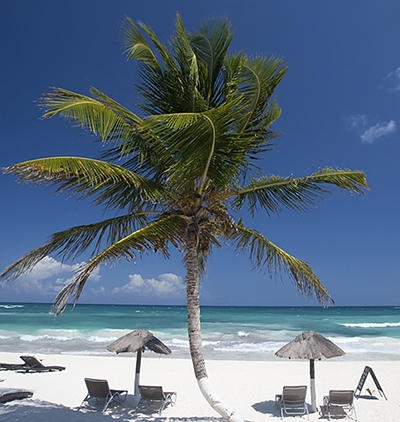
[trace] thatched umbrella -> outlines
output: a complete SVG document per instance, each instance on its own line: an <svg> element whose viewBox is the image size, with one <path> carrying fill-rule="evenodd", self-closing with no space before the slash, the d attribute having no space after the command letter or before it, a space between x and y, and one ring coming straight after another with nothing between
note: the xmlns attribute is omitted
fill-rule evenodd
<svg viewBox="0 0 400 422"><path fill-rule="evenodd" d="M312 411L316 412L315 372L314 359L330 358L344 355L346 353L331 341L320 334L313 331L308 331L299 335L294 339L275 353L276 356L280 357L298 359L310 359L310 380L311 402Z"/></svg>
<svg viewBox="0 0 400 422"><path fill-rule="evenodd" d="M107 346L107 350L118 353L133 352L137 352L134 391L135 396L139 396L139 382L142 353L146 348L160 354L170 354L171 350L163 343L153 335L150 331L143 329L137 329L114 341L114 342Z"/></svg>

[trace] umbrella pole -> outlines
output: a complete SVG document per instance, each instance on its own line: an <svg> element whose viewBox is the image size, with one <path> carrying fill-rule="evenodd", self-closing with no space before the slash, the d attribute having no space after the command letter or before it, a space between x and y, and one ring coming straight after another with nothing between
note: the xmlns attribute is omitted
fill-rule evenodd
<svg viewBox="0 0 400 422"><path fill-rule="evenodd" d="M134 384L134 396L138 396L140 395L139 390L139 385L140 373L141 365L142 349L140 349L137 351L136 362L136 366Z"/></svg>
<svg viewBox="0 0 400 422"><path fill-rule="evenodd" d="M316 398L315 379L315 363L314 359L310 359L310 382L311 402L311 410L312 412L316 412L317 408L316 407Z"/></svg>

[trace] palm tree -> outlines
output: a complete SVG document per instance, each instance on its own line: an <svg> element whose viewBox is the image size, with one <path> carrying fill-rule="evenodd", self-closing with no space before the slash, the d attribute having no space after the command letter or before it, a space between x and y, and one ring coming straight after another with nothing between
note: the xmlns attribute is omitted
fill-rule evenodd
<svg viewBox="0 0 400 422"><path fill-rule="evenodd" d="M40 260L51 254L67 259L73 258L93 247L91 259L82 265L74 279L62 289L56 298L53 307L57 316L63 311L72 295L76 303L90 274L101 265L118 263L124 258L130 262L143 253L159 251L168 258L169 247L176 247L183 255L186 271L188 330L190 349L195 375L202 393L213 408L229 421L242 421L240 417L216 396L209 383L202 351L199 296L199 278L205 270L207 259L213 248L220 248L224 242L232 242L239 251L249 250L254 266L272 273L284 270L300 292L315 297L324 305L333 300L309 265L293 257L244 224L240 213L247 210L252 218L257 211L265 211L268 216L279 211L282 207L302 211L315 204L315 200L328 192L324 186L333 185L359 195L367 188L364 172L325 167L310 176L299 178L260 175L262 170L255 165L257 159L270 148L269 141L279 135L270 126L282 114L273 95L288 68L280 58L262 56L250 59L243 52L227 54L234 34L227 20L208 20L192 33L185 30L181 18L177 16L175 31L168 47L160 42L153 31L144 24L136 25L128 18L121 28L128 58L138 61L142 117L125 108L95 88L90 89L92 96L85 96L58 88L41 98L46 118L59 115L78 124L100 138L107 148L99 160L75 157L58 157L33 160L13 165L4 169L4 173L13 173L23 182L50 185L57 193L62 192L93 200L95 204L117 212L116 216L93 224L75 227L53 234L46 244L32 251L6 269L1 276L7 281L31 270Z"/></svg>

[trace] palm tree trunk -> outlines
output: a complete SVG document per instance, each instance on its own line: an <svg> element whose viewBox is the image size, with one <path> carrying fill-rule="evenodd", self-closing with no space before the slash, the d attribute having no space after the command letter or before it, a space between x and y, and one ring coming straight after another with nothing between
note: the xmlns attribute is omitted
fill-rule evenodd
<svg viewBox="0 0 400 422"><path fill-rule="evenodd" d="M190 231L187 236L186 246L187 272L186 281L187 299L188 331L191 357L196 378L200 389L203 395L212 408L222 416L226 421L233 422L244 422L243 418L223 402L216 394L212 388L208 378L203 355L200 316L199 293L199 271L198 267L196 233Z"/></svg>

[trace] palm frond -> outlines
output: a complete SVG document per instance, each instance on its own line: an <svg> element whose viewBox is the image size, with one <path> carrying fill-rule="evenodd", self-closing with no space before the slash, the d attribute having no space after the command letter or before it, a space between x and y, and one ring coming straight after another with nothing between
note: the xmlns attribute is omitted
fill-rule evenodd
<svg viewBox="0 0 400 422"><path fill-rule="evenodd" d="M54 251L57 252L57 256L62 256L64 260L73 259L85 251L95 242L94 248L92 255L98 254L102 243L105 243L107 247L114 244L120 240L135 231L139 227L145 226L148 222L148 217L152 215L144 212L143 213L133 214L115 217L99 222L91 224L73 227L63 231L55 233L51 236L49 243L54 245Z"/></svg>
<svg viewBox="0 0 400 422"><path fill-rule="evenodd" d="M137 87L144 100L139 106L149 114L167 114L191 111L196 112L203 112L213 106L221 106L225 93L223 72L224 58L233 35L230 31L230 25L217 21L209 22L193 34L188 33L183 26L182 19L177 14L176 31L170 42L173 48L173 55L169 53L167 48L159 42L153 31L145 25L140 25L146 32L161 56L161 71L150 66L141 66L140 76L143 82Z"/></svg>
<svg viewBox="0 0 400 422"><path fill-rule="evenodd" d="M226 66L228 85L230 89L229 96L243 96L245 100L242 109L242 118L238 119L237 132L251 131L255 131L262 140L263 133L270 135L274 133L269 130L270 125L280 116L281 111L277 104L276 100L272 96L285 74L288 67L284 64L282 59L273 57L268 58L264 56L255 58L250 61L243 53L238 53L226 58Z"/></svg>
<svg viewBox="0 0 400 422"><path fill-rule="evenodd" d="M204 187L206 177L215 186L224 188L231 183L231 178L237 178L243 166L251 166L248 154L253 149L252 136L240 135L233 130L235 119L239 112L240 98L236 98L215 109L210 110L204 113L179 113L149 117L155 137L166 140L158 147L154 149L168 167L169 180L176 188L196 184L201 180L200 185Z"/></svg>
<svg viewBox="0 0 400 422"><path fill-rule="evenodd" d="M364 172L347 170L335 169L330 167L326 167L307 177L297 178L288 177L284 178L278 176L264 177L257 179L253 179L250 183L238 190L237 197L233 200L233 205L236 209L240 209L246 200L252 216L259 206L269 214L279 212L282 206L299 211L303 211L311 206L315 206L315 199L324 195L330 193L323 185L334 185L347 191L354 194L363 194L363 189L367 190L368 188Z"/></svg>
<svg viewBox="0 0 400 422"><path fill-rule="evenodd" d="M137 162L137 168L147 168L150 174L165 170L158 158L152 151L152 143L159 142L148 132L148 128L138 116L97 89L91 87L92 98L58 88L53 93L47 94L41 99L41 103L46 109L45 118L59 114L67 119L77 122L82 128L90 131L95 135L100 135L103 143L114 145L103 153L104 157L110 155L115 159L128 158ZM117 156L113 155L117 152Z"/></svg>
<svg viewBox="0 0 400 422"><path fill-rule="evenodd" d="M164 256L168 257L168 242L177 248L182 242L180 235L182 222L182 217L178 216L167 216L161 218L155 222L134 232L105 249L78 269L77 274L59 293L54 302L52 309L56 309L56 316L63 312L71 296L74 295L74 305L75 305L89 276L101 265L119 263L123 257L128 261L135 261L136 255L148 252L155 252L160 251Z"/></svg>
<svg viewBox="0 0 400 422"><path fill-rule="evenodd" d="M148 118L153 122L162 122L172 130L177 131L192 125L199 121L203 117L203 113L186 112L188 113L178 113L158 115L153 115Z"/></svg>
<svg viewBox="0 0 400 422"><path fill-rule="evenodd" d="M129 17L124 22L121 27L121 37L124 44L126 48L126 52L128 60L135 59L139 60L153 68L159 70L160 68L159 64L154 54L145 39L142 35L138 28Z"/></svg>
<svg viewBox="0 0 400 422"><path fill-rule="evenodd" d="M202 83L201 90L203 97L208 99L209 107L219 107L225 99L226 91L224 72L225 59L235 32L231 30L231 25L227 19L216 19L212 18L207 20L199 26L198 30L188 36L193 50L203 66L203 71L204 75L201 79Z"/></svg>
<svg viewBox="0 0 400 422"><path fill-rule="evenodd" d="M370 190L366 180L366 176L364 172L360 171L354 171L347 169L335 169L331 167L326 167L313 174L305 178L315 183L331 184L343 189L353 194L364 194L363 188L365 190Z"/></svg>
<svg viewBox="0 0 400 422"><path fill-rule="evenodd" d="M49 255L54 251L54 246L51 242L33 250L9 266L0 274L0 279L6 282L12 281L23 274L28 273L44 258Z"/></svg>
<svg viewBox="0 0 400 422"><path fill-rule="evenodd" d="M249 61L246 58L242 73L238 92L242 94L247 98L248 106L248 112L247 116L243 121L243 130L249 126L251 127L260 126L261 122L265 121L265 116L269 114L269 109L268 105L275 90L283 78L287 70L287 66L283 63L282 59L277 59L273 57L269 58L265 57L257 57ZM277 111L275 106L275 113Z"/></svg>
<svg viewBox="0 0 400 422"><path fill-rule="evenodd" d="M117 165L97 160L78 157L54 157L23 162L3 169L4 173L14 173L20 181L34 184L47 183L50 187L57 186L56 193L69 192L73 194L78 194L83 198L94 196L98 198L97 204L107 202L109 206L115 202L115 198L125 198L131 200L150 201L159 199L163 189L162 185Z"/></svg>
<svg viewBox="0 0 400 422"><path fill-rule="evenodd" d="M234 230L226 232L227 237L236 241L236 251L241 252L250 249L250 258L253 263L253 268L261 270L267 271L271 274L276 274L277 272L285 271L296 285L299 292L309 297L315 296L319 302L324 305L328 302L333 302L333 300L308 263L295 258L276 246L257 231L246 228L242 223L236 225Z"/></svg>
<svg viewBox="0 0 400 422"><path fill-rule="evenodd" d="M67 119L76 122L83 128L91 132L96 135L100 135L104 142L117 138L128 139L137 134L137 126L142 120L133 113L128 111L121 106L114 102L113 104L119 112L124 111L122 116L108 105L90 97L78 94L59 88L54 88L53 92L44 95L40 100L41 105L47 110L43 117L47 118L58 114ZM100 96L100 91L92 89L93 92Z"/></svg>
<svg viewBox="0 0 400 422"><path fill-rule="evenodd" d="M139 226L143 226L147 223L148 217L148 213L140 213L142 214L120 216L92 224L73 227L69 229L52 234L48 242L44 245L28 253L6 269L0 276L7 282L15 279L21 275L30 271L46 256L53 255L60 257L64 260L72 259L84 252L96 241L94 248L93 254L98 253L100 247L103 241L108 245L112 245L122 238L133 232Z"/></svg>
<svg viewBox="0 0 400 422"><path fill-rule="evenodd" d="M154 31L147 25L140 23L140 27L144 30L162 58L164 66L171 71L172 69L173 71L177 70L176 64L172 55L166 46L160 42ZM164 70L165 72L165 67Z"/></svg>
<svg viewBox="0 0 400 422"><path fill-rule="evenodd" d="M181 17L178 14L176 25L176 36L173 40L173 45L176 58L177 62L180 66L182 74L186 76L189 84L193 93L196 94L198 93L199 79L199 66L198 62L197 57L192 48L188 38L187 33L184 27ZM196 98L199 95L195 95Z"/></svg>
<svg viewBox="0 0 400 422"><path fill-rule="evenodd" d="M111 110L115 112L118 116L122 117L124 121L133 126L135 125L139 125L143 120L135 114L133 112L117 102L99 90L91 86L90 92L94 97Z"/></svg>

